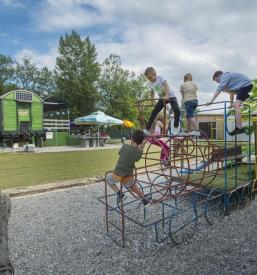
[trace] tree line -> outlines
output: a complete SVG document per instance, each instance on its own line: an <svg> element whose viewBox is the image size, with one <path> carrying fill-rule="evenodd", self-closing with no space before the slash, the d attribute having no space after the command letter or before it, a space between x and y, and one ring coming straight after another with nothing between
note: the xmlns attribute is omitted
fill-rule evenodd
<svg viewBox="0 0 257 275"><path fill-rule="evenodd" d="M22 62L17 62L10 57L0 54L0 95L15 89L25 89L33 92L37 94L42 98L53 97L64 99L69 103L71 118L85 115L97 110L101 110L114 117L136 121L138 116L138 112L135 106L136 101L146 97L146 88L144 76L137 76L132 72L123 68L120 56L111 54L101 65L97 60L97 51L95 46L87 36L84 40L77 32L73 31L69 34L65 34L59 38L58 55L56 59L55 67L52 71L48 67L39 68L27 57L23 58Z"/></svg>

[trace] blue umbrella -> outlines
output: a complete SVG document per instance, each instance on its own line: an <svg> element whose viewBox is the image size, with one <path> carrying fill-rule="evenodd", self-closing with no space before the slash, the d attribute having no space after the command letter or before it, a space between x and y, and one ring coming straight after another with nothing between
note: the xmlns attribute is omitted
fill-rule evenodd
<svg viewBox="0 0 257 275"><path fill-rule="evenodd" d="M97 125L98 129L98 147L99 145L99 125L122 125L123 123L123 121L113 117L109 116L104 113L100 111L97 111L86 116L78 118L75 119L74 122L75 125Z"/></svg>
<svg viewBox="0 0 257 275"><path fill-rule="evenodd" d="M104 113L100 111L97 111L86 116L78 118L75 119L74 122L76 125L122 125L123 123L123 121L113 117L109 116Z"/></svg>

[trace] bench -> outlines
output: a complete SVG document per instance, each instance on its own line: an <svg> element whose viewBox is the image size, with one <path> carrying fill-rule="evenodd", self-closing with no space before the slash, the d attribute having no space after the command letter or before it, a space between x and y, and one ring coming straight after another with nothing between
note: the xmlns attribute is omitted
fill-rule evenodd
<svg viewBox="0 0 257 275"><path fill-rule="evenodd" d="M224 162L225 160L225 153L226 155L226 159L227 161L230 160L232 161L233 160L236 162L240 161L241 163L243 158L242 150L241 146L237 146L235 147L230 148L224 149L226 148L221 148L213 150L212 155L212 161L215 161L220 162L218 161Z"/></svg>

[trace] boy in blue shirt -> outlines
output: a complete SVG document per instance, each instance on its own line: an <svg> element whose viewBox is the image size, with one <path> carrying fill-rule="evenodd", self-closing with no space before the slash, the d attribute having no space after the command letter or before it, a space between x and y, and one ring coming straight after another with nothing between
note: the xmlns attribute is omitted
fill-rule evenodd
<svg viewBox="0 0 257 275"><path fill-rule="evenodd" d="M214 101L222 91L230 94L230 108L232 108L234 100L234 95L236 95L236 100L234 104L236 122L236 126L234 130L229 134L233 136L234 135L240 134L245 132L245 129L242 128L242 117L240 108L242 104L245 100L249 98L249 92L252 90L253 86L251 81L248 77L243 74L234 72L227 72L223 73L222 71L216 71L213 76L213 80L220 84L219 85L211 101L205 105L211 105Z"/></svg>

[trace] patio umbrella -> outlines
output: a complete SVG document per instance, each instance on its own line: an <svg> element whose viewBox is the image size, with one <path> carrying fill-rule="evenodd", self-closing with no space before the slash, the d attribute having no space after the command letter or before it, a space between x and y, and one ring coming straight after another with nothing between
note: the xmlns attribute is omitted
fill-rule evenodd
<svg viewBox="0 0 257 275"><path fill-rule="evenodd" d="M100 111L97 111L86 116L78 118L75 119L74 122L76 125L97 125L98 131L98 147L99 145L99 126L104 125L122 125L123 123L123 121L113 117L109 116L104 113Z"/></svg>

